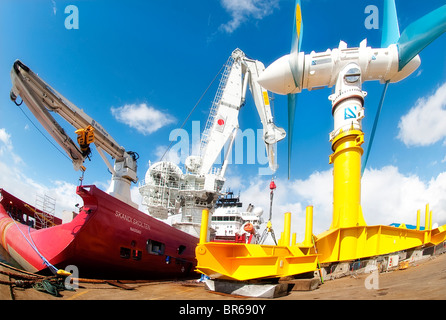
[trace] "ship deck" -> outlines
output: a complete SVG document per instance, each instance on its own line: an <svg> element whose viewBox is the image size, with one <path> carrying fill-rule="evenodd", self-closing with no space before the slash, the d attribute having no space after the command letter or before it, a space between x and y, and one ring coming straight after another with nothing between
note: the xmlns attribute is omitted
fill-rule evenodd
<svg viewBox="0 0 446 320"><path fill-rule="evenodd" d="M318 289L311 291L292 291L287 295L273 300L349 300L353 299L372 300L404 300L408 299L427 300L446 300L446 254L436 255L418 261L405 270L398 270L379 274L379 289L366 289L365 282L368 274L351 275L334 280L326 281ZM181 307L184 301L184 306L198 300L231 300L240 303L250 303L251 298L212 292L206 290L204 284L192 280L139 282L117 284L103 283L80 283L79 288L74 291L61 291L62 297L56 297L31 288L27 289L15 288L11 291L10 286L0 284L0 300L115 300L176 300L175 305ZM0 280L7 281L9 277L0 273ZM0 270L7 271L4 267L0 266Z"/></svg>

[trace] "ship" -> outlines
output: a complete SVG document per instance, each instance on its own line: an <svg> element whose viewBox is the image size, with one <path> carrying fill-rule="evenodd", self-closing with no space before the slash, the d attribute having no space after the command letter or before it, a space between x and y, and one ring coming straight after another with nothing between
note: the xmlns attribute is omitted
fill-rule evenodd
<svg viewBox="0 0 446 320"><path fill-rule="evenodd" d="M219 198L216 203L214 212L211 219L211 226L214 231L215 229L215 235L212 241L217 242L251 243L258 243L259 239L259 230L263 221L262 217L263 209L259 207L255 207L251 204L248 205L246 210L242 210L243 204L240 200L240 196L235 196L232 191L229 191Z"/></svg>
<svg viewBox="0 0 446 320"><path fill-rule="evenodd" d="M0 188L1 197L0 204L0 242L10 256L29 272L49 275L60 269L69 269L75 267L80 277L99 279L166 279L190 277L194 276L195 258L194 252L197 242L197 238L164 223L113 197L93 185L77 186L76 193L83 199L83 205L70 222L63 223L61 219L53 216L21 200Z"/></svg>
<svg viewBox="0 0 446 320"><path fill-rule="evenodd" d="M12 258L18 262L26 271L44 274L56 273L61 270L75 270L79 277L103 279L167 279L194 276L196 266L195 249L198 243L196 229L201 223L199 217L203 208L212 209L225 183L224 174L228 162L226 157L221 169L212 168L215 158L227 141L233 143L238 127L238 111L244 103L244 96L239 98L237 112L228 113L226 100L233 95L234 91L241 90L245 76L257 97L256 104L265 132L264 137L271 168L276 170L275 143L285 137L284 130L273 125L267 92L254 81L264 66L260 62L246 58L242 50L236 49L226 64L217 94L214 100L202 142L202 149L206 150L203 157L189 157L186 161L187 171L184 175L172 165L161 162L150 167L145 179L152 183L141 185L140 191L150 212L139 211L139 205L132 201L130 186L138 182L137 171L138 154L123 147L96 121L58 92L18 59L14 62L11 72L12 87L10 98L18 107L23 103L72 160L74 169L82 173L76 192L83 202L71 219L64 221L53 214L37 208L12 195L4 189L0 189L0 243ZM84 185L85 162L92 152L90 145L94 145L112 175L110 187L104 192L94 185ZM76 129L77 143L73 141L51 113L56 113ZM180 212L182 219L171 225L164 218ZM104 153L108 154L114 160L114 164L110 163Z"/></svg>
<svg viewBox="0 0 446 320"><path fill-rule="evenodd" d="M11 70L12 89L10 95L12 101L17 105L25 104L40 123L63 149L72 160L74 169L82 172L79 185L76 190L83 203L72 219L64 221L17 198L1 188L0 215L0 242L9 255L27 271L36 273L49 274L65 269L75 270L78 276L102 279L166 279L193 276L195 263L194 250L198 241L196 237L175 228L139 210L139 206L132 199L130 190L131 184L137 182L137 160L139 156L136 152L128 151L114 140L108 132L97 122L59 93L25 65L17 59ZM112 174L111 185L106 193L94 185L83 185L85 169L84 162L92 152L89 145L94 145ZM73 141L50 113L56 113L76 128L77 144ZM114 161L113 166L103 153L110 155Z"/></svg>

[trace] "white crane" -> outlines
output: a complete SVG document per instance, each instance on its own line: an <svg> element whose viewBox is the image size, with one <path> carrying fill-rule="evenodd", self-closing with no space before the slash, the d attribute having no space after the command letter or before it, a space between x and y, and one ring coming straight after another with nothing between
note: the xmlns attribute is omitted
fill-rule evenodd
<svg viewBox="0 0 446 320"><path fill-rule="evenodd" d="M84 162L91 152L89 145L93 143L112 174L112 181L109 190L111 195L137 208L139 206L131 200L130 189L131 183L137 183L137 161L138 156L135 152L127 151L114 140L101 125L59 93L17 59L14 64L11 73L12 87L10 95L11 99L17 104L18 95L42 125L65 151L72 160L75 170L85 171ZM66 133L65 131L49 112L56 112L69 123L77 129L79 148ZM105 152L115 159L114 167L110 163L103 152Z"/></svg>
<svg viewBox="0 0 446 320"><path fill-rule="evenodd" d="M240 49L236 49L232 53L226 65L203 132L201 142L200 155L192 155L187 158L185 164L187 172L183 174L181 169L173 163L166 161L157 162L148 169L145 178L145 184L140 186L143 204L147 206L151 215L165 220L169 213L177 213L181 211L181 222L174 222L174 226L187 232L198 236L201 222L201 212L203 208L212 208L221 192L225 181L224 177L228 162L228 158L239 127L238 117L240 110L245 103L247 91L249 87L263 127L263 137L271 170L275 172L277 168L276 143L285 138L286 134L285 130L274 125L268 93L264 88L257 83L258 78L265 68L263 64L259 61L248 58ZM226 151L221 167L214 167L217 158L221 153L226 144Z"/></svg>
<svg viewBox="0 0 446 320"><path fill-rule="evenodd" d="M239 112L241 108L245 103L248 84L263 127L263 138L268 156L270 169L274 172L277 170L277 163L275 146L277 142L285 138L286 134L285 130L274 125L269 99L267 91L256 82L258 78L265 68L262 62L248 58L239 48L232 52L221 81L219 90L213 104L203 135L201 146L201 164L194 166L190 166L189 170L194 170L202 174L208 174L224 146L231 138L229 150L233 143L239 127L238 118ZM230 152L228 151L223 162L221 175L224 176L228 161L227 158Z"/></svg>

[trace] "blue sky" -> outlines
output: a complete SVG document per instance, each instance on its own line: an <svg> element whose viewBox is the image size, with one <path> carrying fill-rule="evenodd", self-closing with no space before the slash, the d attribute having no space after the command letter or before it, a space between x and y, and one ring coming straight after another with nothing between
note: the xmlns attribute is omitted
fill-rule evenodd
<svg viewBox="0 0 446 320"><path fill-rule="evenodd" d="M294 0L122 1L2 0L0 4L0 182L2 187L34 204L36 191L56 196L59 210L71 206L78 201L73 195L80 173L73 170L70 161L52 146L23 114L29 115L39 129L44 131L24 105L22 111L9 100L11 84L9 73L15 60L20 59L57 90L101 124L127 150L136 151L140 154L138 175L143 180L149 161L156 162L169 144L169 133L179 127L234 49L239 47L250 57L261 61L267 66L290 50ZM362 188L364 214L368 224L387 224L395 221L413 223L416 211L429 201L438 221L446 223L446 90L446 37L444 34L420 54L422 65L410 78L389 87ZM299 95L293 151L291 180L287 179L287 140L278 143L279 169L275 174L277 181L274 215L280 230L283 211L293 211L298 232L302 224L305 206L312 203L315 207L315 231L322 232L331 223L331 166L327 163L331 148L327 135L334 129L329 98L331 88L311 92L305 91ZM363 23L368 16L364 9L369 5L376 5L382 15L382 0L349 1L303 0L302 7L304 28L302 50L318 52L337 47L341 39L354 48L366 37L370 46L379 48L382 28L368 30ZM240 192L245 203L252 202L268 209L270 176L258 176L258 169L265 164L232 164L227 171L227 187ZM396 0L401 32L410 22L444 4L444 0L433 0L422 2ZM366 114L363 124L367 142L383 86L375 81L362 86L368 93L365 104ZM94 152L91 162L86 163L85 184L95 183L106 190L111 176L98 154ZM199 121L203 129L218 84L218 80L205 96L183 129L192 133L192 121ZM250 98L240 113L240 130L255 129L262 127ZM287 127L286 97L275 95L274 114L277 126ZM79 29L67 29L65 8L73 3L79 9ZM66 125L67 132L75 131ZM136 186L132 194L138 195Z"/></svg>

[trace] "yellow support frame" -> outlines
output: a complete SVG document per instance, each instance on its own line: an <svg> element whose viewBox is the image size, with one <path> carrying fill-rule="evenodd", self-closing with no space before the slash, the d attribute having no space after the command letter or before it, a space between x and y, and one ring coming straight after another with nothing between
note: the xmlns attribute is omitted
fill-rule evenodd
<svg viewBox="0 0 446 320"><path fill-rule="evenodd" d="M316 237L316 245L319 255L320 263L328 263L342 261L347 261L382 255L418 247L425 246L436 245L446 240L445 226L432 230L414 230L405 228L380 225L368 226L341 228L326 231Z"/></svg>
<svg viewBox="0 0 446 320"><path fill-rule="evenodd" d="M317 269L317 256L313 249L305 248L300 248L296 246L282 246L250 244L209 242L207 243L198 245L196 249L196 255L198 262L197 269L201 272L213 278L236 280L240 281L265 278L273 278L309 272Z"/></svg>
<svg viewBox="0 0 446 320"><path fill-rule="evenodd" d="M313 210L312 206L307 207L305 239L302 244L295 244L295 235L290 236L291 213L286 213L284 219L284 230L278 246L253 244L223 243L206 242L207 233L208 210L203 210L203 220L206 225L201 228L200 242L196 249L197 270L213 278L243 281L256 279L275 278L294 275L311 271L317 271L318 263L330 263L354 260L382 255L418 247L436 245L446 240L446 225L432 230L432 212L426 204L425 223L425 230L420 230L420 209L417 213L417 224L416 229L409 229L403 224L398 227L380 225L374 226L367 226L364 219L360 202L361 194L361 159L363 152L362 145L364 141L364 135L362 131L352 127L350 130L342 131L333 139L332 148L334 152L329 159L334 166L333 175L334 190L333 195L333 217L330 229L316 236L314 244L312 231L313 219ZM290 246L290 238L294 239Z"/></svg>

